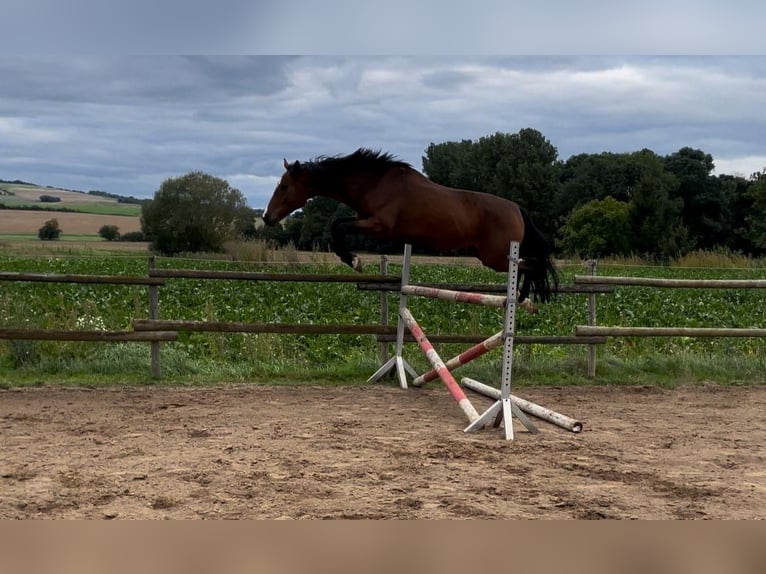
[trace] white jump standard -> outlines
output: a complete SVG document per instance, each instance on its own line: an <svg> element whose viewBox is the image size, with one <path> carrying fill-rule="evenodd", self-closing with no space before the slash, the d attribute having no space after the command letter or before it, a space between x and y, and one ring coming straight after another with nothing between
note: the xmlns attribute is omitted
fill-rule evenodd
<svg viewBox="0 0 766 574"><path fill-rule="evenodd" d="M411 245L405 245L400 296L396 348L396 354L371 376L368 382L374 382L395 368L401 388L407 389L406 373L413 377L412 384L418 386L439 377L468 418L469 424L463 432L471 432L482 428L490 423L498 427L502 421L506 440L513 439L513 414L533 434L539 432L525 414L523 406L534 405L529 413L556 424L563 420L569 422L574 420L510 395L519 257L519 242L512 242L510 246L507 290L506 297L409 285ZM444 363L435 350L407 307L408 296L420 296L455 302L468 303L497 307L505 307L504 329ZM504 346L501 388L495 389L472 380L464 386L497 400L480 416L455 380L450 371L475 359L500 345ZM402 356L405 327L410 331L434 368L419 377ZM559 425L578 433L582 426L575 421L575 425Z"/></svg>

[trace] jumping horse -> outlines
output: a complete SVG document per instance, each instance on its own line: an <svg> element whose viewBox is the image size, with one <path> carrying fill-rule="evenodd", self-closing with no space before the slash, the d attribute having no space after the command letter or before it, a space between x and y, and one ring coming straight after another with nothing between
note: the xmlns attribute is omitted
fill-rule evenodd
<svg viewBox="0 0 766 574"><path fill-rule="evenodd" d="M339 218L331 224L331 237L334 250L341 260L357 271L361 271L361 259L347 248L346 236L353 233L366 235L376 239L400 241L432 250L466 249L486 266L499 272L507 272L509 244L513 241L520 241L520 256L519 273L522 280L518 300L533 309L528 299L531 292L535 299L544 302L549 300L552 292L551 285L558 285L557 272L551 261L552 246L531 221L527 212L515 202L486 193L456 189L440 185L430 180L407 163L396 159L390 154L361 148L346 156L320 157L305 163L284 161L285 171L270 200L263 218L267 225L274 225L294 211L304 206L310 198L317 196L329 197L345 204L355 211L356 217Z"/></svg>

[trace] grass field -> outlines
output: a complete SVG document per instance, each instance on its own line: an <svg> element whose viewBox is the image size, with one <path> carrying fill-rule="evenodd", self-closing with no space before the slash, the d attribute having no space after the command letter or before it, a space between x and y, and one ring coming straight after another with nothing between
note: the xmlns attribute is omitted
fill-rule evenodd
<svg viewBox="0 0 766 574"><path fill-rule="evenodd" d="M90 194L25 184L0 183L0 204L19 207L34 206L46 210L0 209L0 242L17 246L24 250L30 249L30 243L34 242L51 244L57 242L40 242L37 237L38 230L50 219L56 219L61 229L60 241L69 245L73 242L89 242L101 240L98 231L104 225L116 225L121 233L140 231L140 205L119 203L114 199ZM41 195L57 197L61 201L53 203L40 202ZM75 212L57 211L66 208ZM50 245L43 248L50 249Z"/></svg>
<svg viewBox="0 0 766 574"><path fill-rule="evenodd" d="M178 343L163 344L163 374L170 380L187 382L247 380L293 381L320 378L324 381L361 381L377 367L378 346L372 336L301 336L183 333ZM169 280L160 292L160 318L247 322L332 323L374 324L379 321L379 293L357 291L354 285L299 283L255 283L236 281ZM599 350L598 382L669 384L710 380L741 384L766 382L766 346L762 339L614 338ZM131 329L132 318L147 318L147 289L135 287L0 283L0 327L91 328L115 330ZM654 326L763 327L766 323L766 292L754 291L627 288L597 298L599 325ZM0 382L44 380L46 373L79 381L146 380L149 368L147 344L42 343L21 341L0 343ZM578 384L592 381L584 377L586 352L583 347L518 345L514 364L518 382L532 384ZM146 275L147 256L120 256L91 253L0 257L0 269L9 271ZM495 309L413 298L410 307L427 333L492 334L503 321ZM638 264L637 260L601 262L598 274L679 278L766 278L763 262L751 261L730 268L723 259L700 255L695 261L705 261L705 266L665 267ZM289 262L247 263L221 259L159 258L159 267L348 273L330 254L291 254ZM534 315L519 313L517 333L527 335L570 335L575 325L588 323L585 295L561 296ZM474 260L450 260L447 265L433 258L415 260L412 281L499 282L503 277L477 265ZM497 375L498 361L491 355L467 368L466 375L484 378ZM563 282L570 283L572 275L583 272L582 264L561 265ZM408 347L408 358L419 370L426 366L421 354ZM389 323L396 323L396 296L389 296ZM464 350L458 345L441 345L444 358ZM375 256L366 256L368 273L376 273ZM399 273L398 258L391 257L391 274Z"/></svg>

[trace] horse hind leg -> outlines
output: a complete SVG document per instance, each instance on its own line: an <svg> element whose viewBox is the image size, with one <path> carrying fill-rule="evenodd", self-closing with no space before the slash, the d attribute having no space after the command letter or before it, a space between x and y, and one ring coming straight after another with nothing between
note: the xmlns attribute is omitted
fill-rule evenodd
<svg viewBox="0 0 766 574"><path fill-rule="evenodd" d="M519 306L529 313L534 314L538 312L538 308L529 297L530 291L530 278L524 271L520 271L521 287L517 292L517 299Z"/></svg>
<svg viewBox="0 0 766 574"><path fill-rule="evenodd" d="M508 251L504 249L487 249L486 246L479 250L477 256L484 265L499 272L508 272L509 261L508 260ZM539 310L529 297L531 288L531 281L525 269L519 268L519 284L522 286L517 291L517 301L519 306L529 313L534 315Z"/></svg>

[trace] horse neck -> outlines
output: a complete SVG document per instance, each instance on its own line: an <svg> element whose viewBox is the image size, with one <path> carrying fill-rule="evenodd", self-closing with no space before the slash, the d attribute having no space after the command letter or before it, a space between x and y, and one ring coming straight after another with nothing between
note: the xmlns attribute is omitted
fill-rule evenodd
<svg viewBox="0 0 766 574"><path fill-rule="evenodd" d="M356 210L360 205L364 203L366 193L370 188L374 182L374 178L359 174L351 174L335 178L331 181L325 182L321 186L317 187L314 195L327 197L343 203Z"/></svg>

